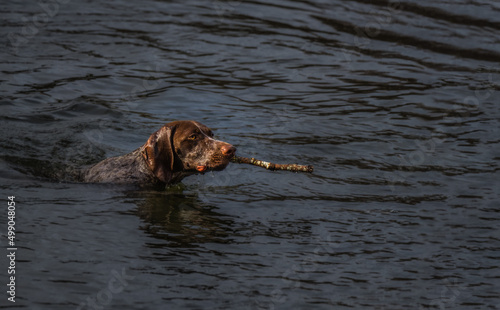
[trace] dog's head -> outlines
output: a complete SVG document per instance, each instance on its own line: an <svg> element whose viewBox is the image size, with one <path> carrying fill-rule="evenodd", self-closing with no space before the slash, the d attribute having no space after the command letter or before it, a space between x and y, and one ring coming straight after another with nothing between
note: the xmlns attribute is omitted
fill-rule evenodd
<svg viewBox="0 0 500 310"><path fill-rule="evenodd" d="M236 150L231 144L214 139L212 130L206 126L196 121L176 121L167 124L151 135L146 143L142 146L142 154L148 166L158 179L166 183L170 183L175 173L183 172L186 175L216 170L223 170L228 164L230 160L235 154Z"/></svg>

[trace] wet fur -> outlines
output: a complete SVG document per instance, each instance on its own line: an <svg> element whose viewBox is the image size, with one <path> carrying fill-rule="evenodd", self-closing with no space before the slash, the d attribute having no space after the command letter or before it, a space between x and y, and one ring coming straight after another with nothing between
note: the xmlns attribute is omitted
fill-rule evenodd
<svg viewBox="0 0 500 310"><path fill-rule="evenodd" d="M197 167L202 166L206 167L206 171L212 171L223 170L228 164L236 149L228 143L213 139L212 131L203 124L193 121L178 121L167 124L151 135L144 145L130 153L122 156L108 158L91 167L83 172L82 176L83 182L100 183L114 183L148 185L163 184L172 184L180 181L187 176L198 173ZM227 154L223 154L223 148Z"/></svg>

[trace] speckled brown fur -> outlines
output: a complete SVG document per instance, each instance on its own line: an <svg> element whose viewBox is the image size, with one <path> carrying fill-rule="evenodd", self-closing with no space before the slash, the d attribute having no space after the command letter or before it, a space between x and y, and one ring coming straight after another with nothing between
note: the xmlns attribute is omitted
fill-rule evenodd
<svg viewBox="0 0 500 310"><path fill-rule="evenodd" d="M151 135L145 144L131 153L121 156L108 158L91 167L83 172L83 181L94 183L115 183L144 185L169 184L178 182L188 175L214 170L223 170L235 153L236 149L230 144L213 139L212 131L204 125L195 121L177 121L167 124Z"/></svg>

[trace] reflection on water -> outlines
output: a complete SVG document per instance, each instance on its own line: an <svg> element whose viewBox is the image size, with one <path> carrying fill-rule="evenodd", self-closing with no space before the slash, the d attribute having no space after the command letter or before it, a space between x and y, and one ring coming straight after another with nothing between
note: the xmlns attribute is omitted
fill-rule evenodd
<svg viewBox="0 0 500 310"><path fill-rule="evenodd" d="M1 138L0 145L1 189L18 200L19 283L18 306L33 309L60 309L94 307L125 309L202 308L256 308L491 309L499 309L498 234L498 165L500 157L498 133L500 76L499 5L490 1L311 1L225 2L163 1L127 2L119 0L109 2L73 1L14 3L3 4L1 32L5 47L0 53ZM232 164L221 172L186 178L181 185L164 190L141 190L122 186L82 184L74 181L81 167L134 150L166 122L193 118L213 128L218 139L237 145L239 155L277 162L315 165L314 174L271 172L257 167ZM123 270L134 279L120 293L106 293L107 283Z"/></svg>
<svg viewBox="0 0 500 310"><path fill-rule="evenodd" d="M214 242L219 243L227 243L232 241L228 234L231 224L230 218L224 220L224 215L217 212L213 206L209 206L203 205L196 196L186 196L180 192L176 192L178 188L183 186L175 186L165 192L160 192L138 193L141 200L138 206L137 213L144 223L141 227L147 234L156 238L168 241L168 246L174 248L179 247L184 248L195 247L200 243Z"/></svg>

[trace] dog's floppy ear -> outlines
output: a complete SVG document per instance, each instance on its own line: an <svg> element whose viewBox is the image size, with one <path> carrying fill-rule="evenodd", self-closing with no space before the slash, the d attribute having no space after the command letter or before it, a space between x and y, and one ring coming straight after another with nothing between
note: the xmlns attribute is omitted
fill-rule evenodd
<svg viewBox="0 0 500 310"><path fill-rule="evenodd" d="M169 126L165 125L157 131L151 135L145 144L142 149L142 155L151 170L157 178L166 183L169 183L172 178L174 162L174 154L173 137L175 130L175 126Z"/></svg>

